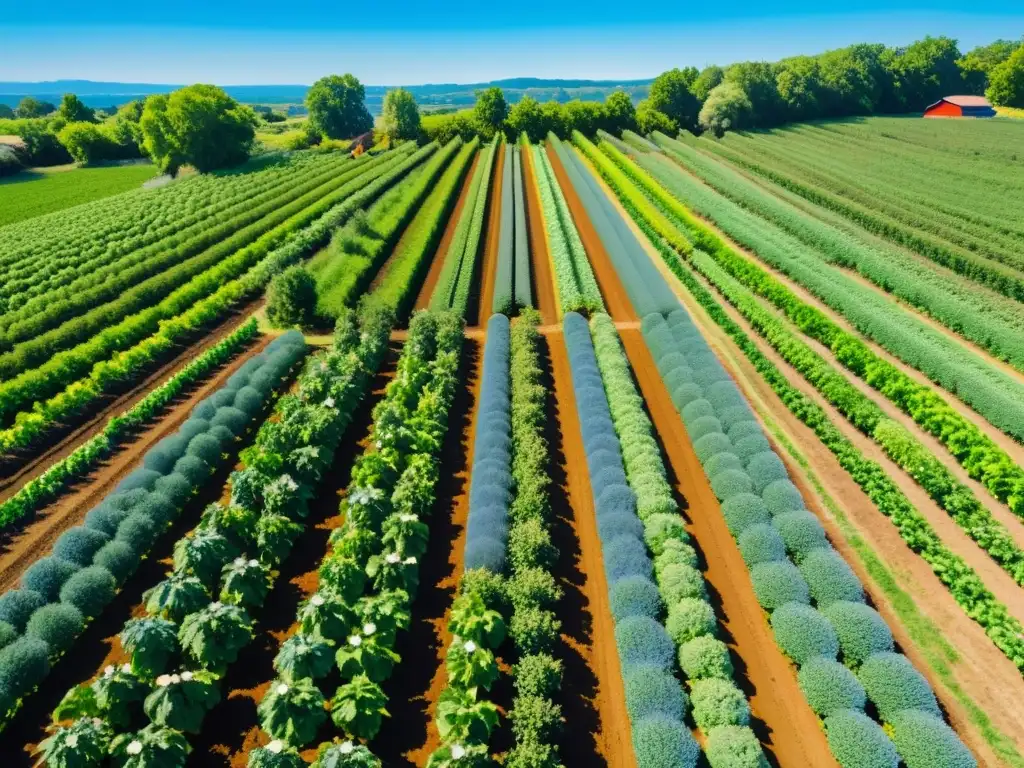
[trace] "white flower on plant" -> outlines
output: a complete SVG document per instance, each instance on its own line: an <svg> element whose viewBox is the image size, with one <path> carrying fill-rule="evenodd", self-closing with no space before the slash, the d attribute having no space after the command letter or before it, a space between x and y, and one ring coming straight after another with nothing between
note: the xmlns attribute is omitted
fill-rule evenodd
<svg viewBox="0 0 1024 768"><path fill-rule="evenodd" d="M171 684L171 676L167 674L164 674L157 677L156 682L157 686L162 687L166 687Z"/></svg>
<svg viewBox="0 0 1024 768"><path fill-rule="evenodd" d="M170 676L170 680L171 684L179 684L181 681L181 676L177 674L173 674Z"/></svg>
<svg viewBox="0 0 1024 768"><path fill-rule="evenodd" d="M323 405L328 408L335 408L335 399L332 397L327 397L324 402Z"/></svg>
<svg viewBox="0 0 1024 768"><path fill-rule="evenodd" d="M464 644L464 650L468 653L473 653L477 650L477 646L474 641L470 640Z"/></svg>
<svg viewBox="0 0 1024 768"><path fill-rule="evenodd" d="M351 635L348 639L349 644L354 647L359 647L362 643L362 637L358 635Z"/></svg>
<svg viewBox="0 0 1024 768"><path fill-rule="evenodd" d="M351 754L354 750L354 745L352 741L346 741L341 744L339 751L343 754Z"/></svg>
<svg viewBox="0 0 1024 768"><path fill-rule="evenodd" d="M219 610L223 607L221 602L219 601L213 601L215 602L211 602L209 608L213 610Z"/></svg>
<svg viewBox="0 0 1024 768"><path fill-rule="evenodd" d="M400 521L408 523L411 522L416 522L418 519L418 515L406 513L399 516Z"/></svg>
<svg viewBox="0 0 1024 768"><path fill-rule="evenodd" d="M325 605L325 599L318 593L312 596L310 601L313 606L319 607Z"/></svg>
<svg viewBox="0 0 1024 768"><path fill-rule="evenodd" d="M104 676L110 678L114 673L114 669L113 665L109 665L104 668Z"/></svg>
<svg viewBox="0 0 1024 768"><path fill-rule="evenodd" d="M387 554L385 559L387 563L392 564L396 564L400 562L401 558L399 554L394 552Z"/></svg>
<svg viewBox="0 0 1024 768"><path fill-rule="evenodd" d="M414 556L409 556L402 562L406 565L415 565L417 562L417 558Z"/></svg>
<svg viewBox="0 0 1024 768"><path fill-rule="evenodd" d="M259 563L260 562L256 559L251 559L248 561L248 565L251 569L252 568L258 567Z"/></svg>
<svg viewBox="0 0 1024 768"><path fill-rule="evenodd" d="M187 682L193 680L193 672L189 671L181 672L181 680Z"/></svg>
<svg viewBox="0 0 1024 768"><path fill-rule="evenodd" d="M288 685L284 683L279 683L276 687L275 691L277 695L283 695L287 693L289 689Z"/></svg>
<svg viewBox="0 0 1024 768"><path fill-rule="evenodd" d="M371 622L369 622L363 625L363 635L369 636L375 633L377 628L375 624Z"/></svg>
<svg viewBox="0 0 1024 768"><path fill-rule="evenodd" d="M138 740L134 740L129 743L126 749L127 754L132 755L137 755L142 753L143 747L142 742Z"/></svg>
<svg viewBox="0 0 1024 768"><path fill-rule="evenodd" d="M453 758L457 760L463 758L466 754L466 750L463 746L459 744L454 744L451 749L451 754Z"/></svg>
<svg viewBox="0 0 1024 768"><path fill-rule="evenodd" d="M266 750L274 754L279 754L283 749L283 741L275 739L266 746Z"/></svg>
<svg viewBox="0 0 1024 768"><path fill-rule="evenodd" d="M294 479L290 475L286 473L279 478L279 482L287 489L294 492L298 489L298 485Z"/></svg>
<svg viewBox="0 0 1024 768"><path fill-rule="evenodd" d="M349 503L352 504L366 505L373 501L383 497L383 492L379 489L372 487L354 489L349 496Z"/></svg>
<svg viewBox="0 0 1024 768"><path fill-rule="evenodd" d="M126 663L122 665L121 670L123 673L128 674L131 672L131 665L128 663Z"/></svg>
<svg viewBox="0 0 1024 768"><path fill-rule="evenodd" d="M70 748L75 749L78 745L78 734L70 734L65 741L65 745Z"/></svg>

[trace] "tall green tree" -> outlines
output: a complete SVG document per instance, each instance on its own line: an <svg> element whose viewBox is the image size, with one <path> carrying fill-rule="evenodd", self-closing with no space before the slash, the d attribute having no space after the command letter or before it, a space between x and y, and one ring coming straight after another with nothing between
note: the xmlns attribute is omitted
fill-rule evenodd
<svg viewBox="0 0 1024 768"><path fill-rule="evenodd" d="M753 110L751 100L740 85L727 80L712 90L700 111L699 122L701 128L719 137L727 131L746 127L752 118Z"/></svg>
<svg viewBox="0 0 1024 768"><path fill-rule="evenodd" d="M58 116L68 123L79 122L95 122L95 113L81 101L77 95L69 93L63 96L58 112Z"/></svg>
<svg viewBox="0 0 1024 768"><path fill-rule="evenodd" d="M16 112L17 117L22 118L34 118L46 116L56 110L56 106L51 103L38 100L30 96L25 96L19 103Z"/></svg>
<svg viewBox="0 0 1024 768"><path fill-rule="evenodd" d="M775 78L779 97L786 114L786 120L798 120L817 115L820 111L819 100L822 88L818 62L816 58L808 56L797 56L780 61L775 66Z"/></svg>
<svg viewBox="0 0 1024 768"><path fill-rule="evenodd" d="M476 93L476 102L473 108L473 121L477 128L478 133L484 138L489 140L501 129L508 115L508 106L503 92L500 87L494 86Z"/></svg>
<svg viewBox="0 0 1024 768"><path fill-rule="evenodd" d="M989 76L992 70L1004 62L1019 48L1024 44L1024 40L997 40L989 44L975 47L956 62L963 74L966 88L970 93L977 94L983 93L988 84Z"/></svg>
<svg viewBox="0 0 1024 768"><path fill-rule="evenodd" d="M0 119L11 119L15 118L15 111L9 106L5 104L0 103Z"/></svg>
<svg viewBox="0 0 1024 768"><path fill-rule="evenodd" d="M629 94L621 90L616 90L607 97L604 106L607 124L606 129L619 134L624 130L635 130L637 126L636 111Z"/></svg>
<svg viewBox="0 0 1024 768"><path fill-rule="evenodd" d="M600 102L586 101L576 99L565 104L563 108L567 129L570 134L574 130L578 130L587 136L593 136L599 128L605 127L606 121L606 114L603 106Z"/></svg>
<svg viewBox="0 0 1024 768"><path fill-rule="evenodd" d="M657 131L673 136L679 131L676 123L663 113L654 108L647 98L639 102L636 108L635 117L639 132L645 135Z"/></svg>
<svg viewBox="0 0 1024 768"><path fill-rule="evenodd" d="M240 105L217 86L199 84L176 90L168 95L159 94L148 97L143 108L140 124L146 151L161 170L174 175L183 164L190 164L202 173L236 165L247 158L254 139L257 120L255 114L249 107Z"/></svg>
<svg viewBox="0 0 1024 768"><path fill-rule="evenodd" d="M117 147L109 136L97 124L85 121L67 123L57 134L58 139L75 161L82 164L88 164L107 159L113 159L117 154Z"/></svg>
<svg viewBox="0 0 1024 768"><path fill-rule="evenodd" d="M383 102L382 119L382 129L392 142L404 140L418 140L422 132L420 116L418 106L411 92L402 88L387 91Z"/></svg>
<svg viewBox="0 0 1024 768"><path fill-rule="evenodd" d="M343 139L352 138L373 129L373 120L365 105L365 88L353 74L327 76L316 81L307 93L306 104L309 111L311 126L325 136L334 139Z"/></svg>
<svg viewBox="0 0 1024 768"><path fill-rule="evenodd" d="M988 99L995 105L1020 108L1024 108L1024 47L1020 47L1003 62L990 72L990 84L986 92Z"/></svg>
<svg viewBox="0 0 1024 768"><path fill-rule="evenodd" d="M511 140L515 140L521 133L525 132L533 143L541 140L547 135L548 127L544 111L537 100L529 96L525 96L513 106L506 119L507 135Z"/></svg>
<svg viewBox="0 0 1024 768"><path fill-rule="evenodd" d="M697 70L693 67L682 70L677 68L664 72L653 81L648 98L651 107L667 116L680 128L691 128L695 125L700 104L689 88L698 78Z"/></svg>
<svg viewBox="0 0 1024 768"><path fill-rule="evenodd" d="M964 87L962 72L957 63L961 56L955 40L947 37L932 37L928 36L902 49L898 49L887 58L886 65L892 77L899 105L905 109L917 111L945 96L961 92Z"/></svg>
<svg viewBox="0 0 1024 768"><path fill-rule="evenodd" d="M711 90L722 82L724 78L724 70L720 67L716 65L710 65L700 72L696 79L690 84L690 90L700 102L704 102L707 98Z"/></svg>
<svg viewBox="0 0 1024 768"><path fill-rule="evenodd" d="M772 65L766 62L741 62L731 66L726 70L724 83L733 83L745 93L751 105L750 124L754 126L770 126L783 122L785 118Z"/></svg>

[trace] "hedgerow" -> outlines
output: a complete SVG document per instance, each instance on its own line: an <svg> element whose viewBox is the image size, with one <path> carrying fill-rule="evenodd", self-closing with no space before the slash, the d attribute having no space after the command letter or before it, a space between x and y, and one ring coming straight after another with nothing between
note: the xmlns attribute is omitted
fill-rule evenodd
<svg viewBox="0 0 1024 768"><path fill-rule="evenodd" d="M693 716L697 725L706 733L713 728L725 725L747 725L750 717L750 708L743 693L730 681L717 678L706 678L692 682L690 696L693 709Z"/></svg>
<svg viewBox="0 0 1024 768"><path fill-rule="evenodd" d="M679 647L679 659L680 665L689 680L696 680L710 678L719 678L727 680L733 678L734 670L727 646L719 639L708 634L688 641Z"/></svg>
<svg viewBox="0 0 1024 768"><path fill-rule="evenodd" d="M907 768L975 768L978 764L974 757L951 728L937 716L928 712L914 709L908 709L891 714L889 720L893 730L893 741Z"/></svg>
<svg viewBox="0 0 1024 768"><path fill-rule="evenodd" d="M649 579L639 576L632 576L618 579L609 589L609 600L611 612L616 622L634 616L645 616L656 620L660 618L662 613L662 602L658 587Z"/></svg>
<svg viewBox="0 0 1024 768"><path fill-rule="evenodd" d="M681 768L694 768L698 763L701 749L683 722L661 715L653 715L632 723L632 737L638 768L660 768L671 765Z"/></svg>
<svg viewBox="0 0 1024 768"><path fill-rule="evenodd" d="M877 708L882 718L887 720L901 710L914 709L942 716L937 701L927 681L903 654L887 652L879 652L868 657L859 668L857 675L872 702Z"/></svg>
<svg viewBox="0 0 1024 768"><path fill-rule="evenodd" d="M798 683L812 709L823 718L842 710L863 710L866 700L866 692L856 677L847 667L832 659L820 656L810 658L803 663L798 673Z"/></svg>
<svg viewBox="0 0 1024 768"><path fill-rule="evenodd" d="M81 566L52 555L41 558L27 568L20 581L22 587L40 594L49 602L55 602L58 598L60 589L70 576L79 570Z"/></svg>
<svg viewBox="0 0 1024 768"><path fill-rule="evenodd" d="M713 728L709 731L705 748L705 753L711 768L765 768L768 764L757 737L748 726L724 725Z"/></svg>
<svg viewBox="0 0 1024 768"><path fill-rule="evenodd" d="M836 601L853 602L860 602L864 600L864 590L859 580L850 567L835 550L829 547L808 551L802 559L799 568L809 587L811 596L819 607L824 607Z"/></svg>
<svg viewBox="0 0 1024 768"><path fill-rule="evenodd" d="M834 660L839 652L839 643L834 630L826 618L816 610L806 605L796 602L783 604L772 612L771 623L776 642L782 651L800 666L814 657L824 657Z"/></svg>
<svg viewBox="0 0 1024 768"><path fill-rule="evenodd" d="M875 609L862 603L854 603L837 601L823 608L822 612L833 626L840 644L843 659L848 666L855 668L874 654L893 651L894 643L891 631L883 619Z"/></svg>
<svg viewBox="0 0 1024 768"><path fill-rule="evenodd" d="M842 768L897 768L900 760L896 747L882 728L862 712L855 710L838 710L823 720L830 749Z"/></svg>
<svg viewBox="0 0 1024 768"><path fill-rule="evenodd" d="M666 630L674 642L678 646L699 637L713 634L717 627L717 620L713 610L709 603L703 600L695 598L684 598L669 606L665 626Z"/></svg>

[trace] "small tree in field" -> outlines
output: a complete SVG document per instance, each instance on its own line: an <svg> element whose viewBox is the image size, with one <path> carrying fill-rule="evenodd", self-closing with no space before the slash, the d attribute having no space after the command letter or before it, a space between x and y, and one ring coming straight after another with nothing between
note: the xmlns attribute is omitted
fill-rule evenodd
<svg viewBox="0 0 1024 768"><path fill-rule="evenodd" d="M636 111L629 95L625 91L617 90L609 95L605 102L605 111L607 116L608 130L618 133L624 130L634 130L637 126Z"/></svg>
<svg viewBox="0 0 1024 768"><path fill-rule="evenodd" d="M88 107L74 94L69 93L64 95L58 111L58 116L68 123L77 122L93 122L96 120L94 111Z"/></svg>
<svg viewBox="0 0 1024 768"><path fill-rule="evenodd" d="M701 128L710 131L716 136L722 136L727 130L741 128L745 121L749 119L752 112L751 101L740 87L732 83L725 82L711 90L700 112L699 121Z"/></svg>
<svg viewBox="0 0 1024 768"><path fill-rule="evenodd" d="M638 103L635 113L635 118L640 134L649 134L658 131L672 136L678 132L678 125L669 117L652 106L649 100L645 99Z"/></svg>
<svg viewBox="0 0 1024 768"><path fill-rule="evenodd" d="M1001 64L992 69L990 76L990 84L986 94L990 101L995 105L1024 108L1024 46L1021 46Z"/></svg>
<svg viewBox="0 0 1024 768"><path fill-rule="evenodd" d="M525 131L532 142L539 142L546 136L548 128L546 119L540 104L533 97L525 96L514 105L509 113L506 121L509 136L514 139Z"/></svg>
<svg viewBox="0 0 1024 768"><path fill-rule="evenodd" d="M422 131L418 106L412 94L407 89L399 88L387 92L383 101L382 123L384 132L392 142L418 139Z"/></svg>
<svg viewBox="0 0 1024 768"><path fill-rule="evenodd" d="M495 86L476 93L477 100L473 110L473 121L478 131L483 138L490 140L501 128L508 114L508 108L503 91L500 87Z"/></svg>
<svg viewBox="0 0 1024 768"><path fill-rule="evenodd" d="M315 281L308 271L297 265L289 268L273 279L268 290L267 315L274 327L308 327L314 319L317 298Z"/></svg>
<svg viewBox="0 0 1024 768"><path fill-rule="evenodd" d="M365 88L353 74L346 74L341 76L333 75L322 78L314 83L307 94L306 101L310 116L310 126L327 138L338 139L352 138L373 129L373 120L365 106Z"/></svg>

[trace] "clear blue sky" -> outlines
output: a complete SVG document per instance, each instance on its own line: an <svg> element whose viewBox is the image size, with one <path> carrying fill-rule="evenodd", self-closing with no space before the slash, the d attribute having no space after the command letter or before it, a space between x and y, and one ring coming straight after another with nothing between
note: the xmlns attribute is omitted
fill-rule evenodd
<svg viewBox="0 0 1024 768"><path fill-rule="evenodd" d="M999 37L1017 38L1024 34L1024 2L1009 0L866 0L823 3L819 0L743 0L656 3L651 0L563 0L541 3L534 10L522 2L491 0L439 4L398 0L388 2L187 0L172 3L29 1L7 3L0 18L0 80L90 79L134 82L248 84L307 83L326 73L350 71L369 84L414 84L430 82L471 82L517 76L584 78L637 78L653 76L666 68L813 53L855 42L907 43L926 34L955 36L964 50Z"/></svg>

